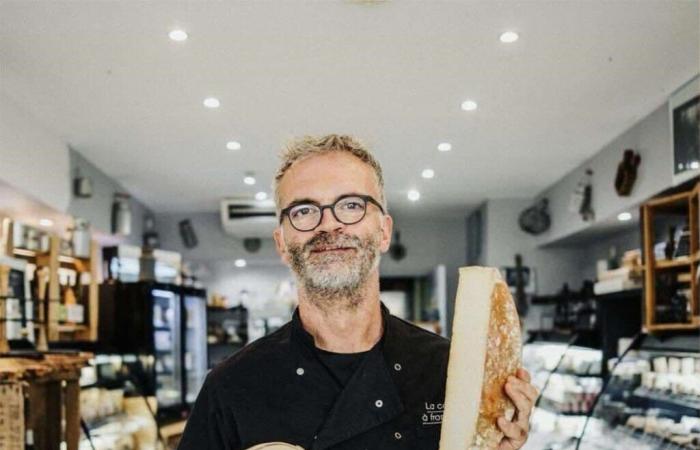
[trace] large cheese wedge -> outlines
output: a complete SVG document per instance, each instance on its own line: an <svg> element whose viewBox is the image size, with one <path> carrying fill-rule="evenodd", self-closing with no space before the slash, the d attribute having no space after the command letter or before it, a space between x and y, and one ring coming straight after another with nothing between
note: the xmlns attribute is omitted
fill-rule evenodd
<svg viewBox="0 0 700 450"><path fill-rule="evenodd" d="M459 269L459 277L449 357L444 412L441 431L440 450L486 450L496 449L503 436L495 421L504 415L509 421L514 416L515 408L503 389L509 375L514 375L521 362L521 339L518 315L510 292L497 269L484 267L464 267Z"/></svg>

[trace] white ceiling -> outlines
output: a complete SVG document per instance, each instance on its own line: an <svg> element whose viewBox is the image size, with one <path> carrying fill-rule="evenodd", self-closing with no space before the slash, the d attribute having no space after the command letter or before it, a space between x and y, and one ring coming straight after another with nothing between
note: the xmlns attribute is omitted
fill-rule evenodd
<svg viewBox="0 0 700 450"><path fill-rule="evenodd" d="M220 197L268 190L279 148L290 136L331 132L352 133L370 144L384 166L390 207L403 212L460 213L486 198L532 196L549 186L667 99L668 95L700 70L698 1L530 1L526 2L464 1L285 1L246 2L38 1L0 2L0 90L31 112L40 121L157 212L216 211ZM185 29L191 38L182 44L168 40L167 32L176 26ZM520 32L520 40L508 46L497 39L506 29ZM206 96L217 96L223 105L216 111L201 106ZM246 170L258 173L258 186L248 187L241 181ZM460 103L468 97L480 103L477 112L461 111ZM240 140L244 149L234 153L224 149L227 139ZM419 188L422 199L415 205L406 200L407 190ZM439 153L435 146L443 140L454 144L451 153ZM422 180L419 173L427 166L436 171L434 180Z"/></svg>

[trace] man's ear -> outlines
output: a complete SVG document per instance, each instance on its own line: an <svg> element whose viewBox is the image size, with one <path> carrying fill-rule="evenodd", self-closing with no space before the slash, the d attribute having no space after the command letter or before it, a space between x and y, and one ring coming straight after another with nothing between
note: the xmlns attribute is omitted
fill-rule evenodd
<svg viewBox="0 0 700 450"><path fill-rule="evenodd" d="M282 226L280 225L274 229L273 234L273 238L275 242L275 247L283 262L287 265L289 265L289 259L288 255L284 241L283 232Z"/></svg>
<svg viewBox="0 0 700 450"><path fill-rule="evenodd" d="M380 251L383 253L387 252L391 244L392 235L393 231L393 218L387 214L382 215L382 238L380 244Z"/></svg>

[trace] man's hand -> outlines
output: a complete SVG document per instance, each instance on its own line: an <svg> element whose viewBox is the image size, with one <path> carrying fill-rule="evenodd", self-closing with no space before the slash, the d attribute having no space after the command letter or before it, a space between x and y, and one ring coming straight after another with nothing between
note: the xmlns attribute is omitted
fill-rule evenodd
<svg viewBox="0 0 700 450"><path fill-rule="evenodd" d="M529 420L533 406L538 396L538 392L536 388L530 384L530 373L521 367L517 372L517 377L513 376L509 377L505 386L506 392L515 405L517 409L512 421L508 421L505 417L498 418L498 426L505 435L499 445L498 450L516 450L521 448L525 443L527 439L529 431Z"/></svg>

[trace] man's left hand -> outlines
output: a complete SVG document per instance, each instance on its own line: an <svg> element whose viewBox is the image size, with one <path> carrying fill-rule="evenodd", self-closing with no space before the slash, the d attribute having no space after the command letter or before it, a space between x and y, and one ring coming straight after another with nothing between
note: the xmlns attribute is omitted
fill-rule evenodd
<svg viewBox="0 0 700 450"><path fill-rule="evenodd" d="M527 439L529 431L529 421L532 409L538 396L538 392L536 388L530 384L530 375L528 371L520 367L515 376L510 376L507 381L505 387L505 391L516 407L516 412L511 422L504 417L498 418L498 426L505 435L499 445L498 450L516 450L521 448L525 443Z"/></svg>

